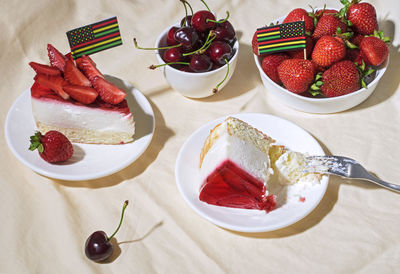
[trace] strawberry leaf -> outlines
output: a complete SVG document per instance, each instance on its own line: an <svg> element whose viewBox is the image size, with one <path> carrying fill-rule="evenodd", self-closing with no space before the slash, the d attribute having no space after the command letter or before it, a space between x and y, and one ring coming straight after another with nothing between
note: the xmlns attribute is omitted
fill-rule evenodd
<svg viewBox="0 0 400 274"><path fill-rule="evenodd" d="M38 149L39 152L43 152L44 150L43 143L42 145L41 140L42 134L38 131L32 136L30 136L30 145L29 150L34 151L36 149Z"/></svg>
<svg viewBox="0 0 400 274"><path fill-rule="evenodd" d="M362 87L367 89L368 88L364 80L362 78L361 81L361 85Z"/></svg>
<svg viewBox="0 0 400 274"><path fill-rule="evenodd" d="M321 95L323 94L318 90L309 90L309 92L312 96L316 96Z"/></svg>
<svg viewBox="0 0 400 274"><path fill-rule="evenodd" d="M368 76L374 72L375 70L373 68L369 68L368 70L364 75L364 77Z"/></svg>

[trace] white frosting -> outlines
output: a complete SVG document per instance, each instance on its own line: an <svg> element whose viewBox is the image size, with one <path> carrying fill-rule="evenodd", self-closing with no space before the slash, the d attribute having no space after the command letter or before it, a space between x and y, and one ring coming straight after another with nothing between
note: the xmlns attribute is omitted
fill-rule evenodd
<svg viewBox="0 0 400 274"><path fill-rule="evenodd" d="M134 123L131 114L126 114L115 111L108 111L98 108L92 108L71 104L67 104L54 100L42 100L31 97L32 105L32 110L35 120L39 121L44 124L54 125L61 128L82 128L100 131L117 131L126 132L132 135L134 134Z"/></svg>
<svg viewBox="0 0 400 274"><path fill-rule="evenodd" d="M243 140L235 136L228 135L225 122L221 126L217 128L219 137L213 144L206 154L203 160L200 172L201 179L200 183L202 183L206 178L211 173L224 161L228 159L256 178L266 183L271 172L270 163L268 155L258 149L251 143Z"/></svg>
<svg viewBox="0 0 400 274"><path fill-rule="evenodd" d="M284 185L288 185L298 183L311 186L316 184L320 182L321 175L313 173L305 173L304 170L307 164L306 155L299 152L291 151L287 151L282 155L281 155L275 163L276 171L279 179L279 183Z"/></svg>

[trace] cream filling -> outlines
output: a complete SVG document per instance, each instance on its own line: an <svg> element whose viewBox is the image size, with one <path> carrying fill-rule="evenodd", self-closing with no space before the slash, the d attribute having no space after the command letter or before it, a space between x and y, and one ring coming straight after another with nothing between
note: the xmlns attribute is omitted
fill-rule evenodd
<svg viewBox="0 0 400 274"><path fill-rule="evenodd" d="M133 119L132 114L126 114L115 111L107 111L100 109L91 108L70 104L66 104L53 100L42 100L31 97L32 105L32 110L35 120L48 125L53 125L62 128L82 128L104 132L108 131L123 132L133 135L135 131L135 125Z"/></svg>
<svg viewBox="0 0 400 274"><path fill-rule="evenodd" d="M270 164L268 155L257 149L254 145L239 138L238 137L229 135L226 130L221 132L218 139L217 139L204 157L200 171L201 185L207 177L209 175L224 161L228 159L256 178L264 182L265 186L272 171Z"/></svg>
<svg viewBox="0 0 400 274"><path fill-rule="evenodd" d="M283 185L291 185L297 183L307 184L312 185L319 183L321 178L321 174L311 173L305 173L304 170L307 164L306 155L299 152L291 151L287 151L279 157L275 163L276 173L279 179L279 183Z"/></svg>

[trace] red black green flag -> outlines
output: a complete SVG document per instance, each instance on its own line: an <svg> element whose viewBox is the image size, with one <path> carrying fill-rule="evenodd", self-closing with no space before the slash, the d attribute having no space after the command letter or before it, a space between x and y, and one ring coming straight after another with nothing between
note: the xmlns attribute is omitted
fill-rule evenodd
<svg viewBox="0 0 400 274"><path fill-rule="evenodd" d="M72 55L74 59L78 58L83 55L88 55L107 49L117 46L122 44L122 41L118 24L117 17L113 17L108 19L92 24L71 30L66 33L68 38L71 50Z"/></svg>
<svg viewBox="0 0 400 274"><path fill-rule="evenodd" d="M258 50L259 54L288 51L299 49L304 49L306 45L305 26L304 21L299 21L297 22L293 22L261 28L257 29L257 38Z"/></svg>

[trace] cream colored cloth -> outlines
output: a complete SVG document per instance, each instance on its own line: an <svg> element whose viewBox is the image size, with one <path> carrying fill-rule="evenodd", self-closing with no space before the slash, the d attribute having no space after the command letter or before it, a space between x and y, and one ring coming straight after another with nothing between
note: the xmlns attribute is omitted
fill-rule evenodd
<svg viewBox="0 0 400 274"><path fill-rule="evenodd" d="M2 223L0 238L0 273L355 273L399 273L400 259L400 195L366 182L345 180L332 177L325 195L318 207L304 219L286 228L271 232L250 234L233 232L216 226L199 216L185 203L175 184L174 167L178 151L187 138L203 124L227 114L246 112L268 113L292 121L310 132L329 154L348 156L358 160L379 177L392 183L400 183L400 102L399 93L400 57L399 46L400 2L395 0L371 1L377 9L381 28L393 38L388 69L371 97L359 106L338 114L321 115L307 114L290 109L266 94L253 59L250 42L255 29L284 15L295 7L322 6L320 1L262 0L229 0L208 1L209 7L221 16L229 10L240 41L240 51L236 71L227 86L218 94L209 98L197 100L185 98L169 87L161 72L147 69L149 65L156 63L155 53L135 49L131 38L136 37L141 45L152 46L160 32L184 16L182 4L178 0L136 1L46 1L0 0L0 61L1 91L0 138L2 146L0 157L0 216ZM30 87L34 73L28 65L29 61L48 63L46 48L47 43L51 43L64 53L69 50L65 31L111 17L118 17L124 45L92 55L101 71L129 82L147 96L155 112L156 130L150 146L138 160L118 173L97 180L74 182L55 180L37 174L17 160L5 143L4 130L6 115L12 104L21 93ZM117 226L122 205L127 198L130 202L120 231L116 236L118 246L110 263L98 264L88 260L84 253L84 241L94 231L103 230L110 235ZM204 9L201 2L192 0L194 10ZM328 7L339 7L339 1L328 0Z"/></svg>

